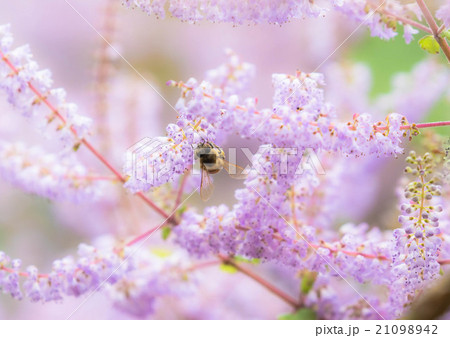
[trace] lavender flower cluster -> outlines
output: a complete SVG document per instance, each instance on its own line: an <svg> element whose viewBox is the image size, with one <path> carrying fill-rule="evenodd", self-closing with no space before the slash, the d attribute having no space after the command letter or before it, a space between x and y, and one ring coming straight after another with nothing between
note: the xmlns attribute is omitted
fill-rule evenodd
<svg viewBox="0 0 450 338"><path fill-rule="evenodd" d="M2 179L19 188L30 193L36 194L54 200L68 200L73 202L90 201L97 199L102 193L104 187L101 182L89 179L89 173L86 167L79 163L75 158L66 156L63 158L57 155L49 153L38 147L34 147L29 150L23 143L13 144L0 141L0 175Z"/></svg>
<svg viewBox="0 0 450 338"><path fill-rule="evenodd" d="M79 114L77 106L66 101L66 91L61 88L52 88L51 72L46 69L42 70L34 60L28 45L12 49L13 39L9 25L2 25L0 29L0 89L6 93L9 103L25 117L30 119L43 134L58 137L63 145L77 148L81 139L89 133L91 119Z"/></svg>
<svg viewBox="0 0 450 338"><path fill-rule="evenodd" d="M410 43L415 35L420 32L409 23L398 18L416 19L420 21L423 17L417 3L406 3L396 0L326 0L315 2L307 0L291 0L287 1L273 0L242 1L236 0L225 0L221 1L199 0L180 1L176 0L121 0L127 8L138 8L150 15L154 15L161 19L166 17L166 4L170 15L183 21L194 23L203 20L215 22L225 22L237 25L248 23L258 24L262 23L281 24L297 19L312 17L322 17L332 10L340 12L361 25L367 26L370 30L372 35L385 39L390 39L396 36L398 24L404 26L403 33L406 43ZM450 6L444 3L436 12L436 17L443 21L446 27L450 28Z"/></svg>
<svg viewBox="0 0 450 338"><path fill-rule="evenodd" d="M95 247L84 244L79 245L77 258L69 256L53 261L51 273L41 274L36 266L29 266L22 270L22 263L20 259L10 259L5 253L0 251L0 288L5 294L9 294L14 298L19 300L26 298L33 302L47 302L60 301L69 296L77 297L101 290L107 293L116 307L131 314L144 316L153 312L156 299L170 295L187 295L191 293L195 284L195 274L189 271L190 266L186 256L180 253L176 253L142 250L135 254L133 248L122 248L117 245L114 238L107 236L98 238L95 242ZM188 275L192 278L187 282ZM23 282L18 280L25 278Z"/></svg>
<svg viewBox="0 0 450 338"><path fill-rule="evenodd" d="M436 183L436 179L428 177L433 173L434 162L431 153L426 153L422 158L412 151L406 160L412 167L408 166L405 171L417 178L406 186L403 196L404 203L400 207L402 213L399 217L399 222L403 227L394 231L395 247L393 258L393 271L397 279L391 287L397 291L390 295L396 303L406 305L427 282L436 278L441 270L438 260L440 254L442 241L439 221L443 208L440 204L441 187Z"/></svg>
<svg viewBox="0 0 450 338"><path fill-rule="evenodd" d="M307 0L291 0L280 2L276 0L258 0L250 2L235 0L190 0L186 1L172 0L124 0L123 3L127 7L140 9L149 15L154 15L163 19L166 15L166 4L171 15L183 21L192 22L196 22L202 20L206 20L214 22L229 22L234 24L253 23L260 23L267 22L277 24L281 24L296 18L302 18L307 16L316 17L323 14L325 9Z"/></svg>

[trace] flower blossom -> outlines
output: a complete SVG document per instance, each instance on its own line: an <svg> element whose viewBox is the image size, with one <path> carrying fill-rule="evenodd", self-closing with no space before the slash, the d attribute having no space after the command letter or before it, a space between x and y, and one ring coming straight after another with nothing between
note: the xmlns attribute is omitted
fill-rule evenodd
<svg viewBox="0 0 450 338"><path fill-rule="evenodd" d="M78 258L69 256L53 261L51 272L47 274L41 274L35 266L27 266L23 272L21 259L11 259L4 253L0 251L0 290L17 299L26 298L33 302L44 302L58 301L68 296L78 297L101 288L105 290L110 297L114 305L121 310L141 317L145 317L153 313L155 299L167 295L176 295L189 294L194 283L185 279L186 274L189 270L189 266L185 256L181 253L165 254L144 250L134 251L131 247L120 250L114 247L114 240L106 236L96 240L96 247L81 243L78 248Z"/></svg>
<svg viewBox="0 0 450 338"><path fill-rule="evenodd" d="M79 202L98 198L102 193L103 184L98 181L90 179L88 170L72 157L68 156L63 157L45 152L38 147L28 148L22 143L11 144L0 141L0 176L6 181L30 193L36 194L54 200L69 200L73 202Z"/></svg>
<svg viewBox="0 0 450 338"><path fill-rule="evenodd" d="M428 152L421 158L412 151L406 160L413 167L407 167L406 172L411 174L417 178L409 183L404 190L403 201L400 208L402 213L399 217L399 223L403 226L393 232L395 246L392 256L394 281L392 285L391 300L395 314L400 314L405 306L410 304L419 290L423 289L428 283L439 275L440 266L437 261L442 241L440 237L441 232L439 221L439 215L443 210L442 206L436 202L441 194L440 186L436 184L435 180L429 177L433 169L433 158Z"/></svg>
<svg viewBox="0 0 450 338"><path fill-rule="evenodd" d="M77 106L66 101L66 91L61 88L52 88L53 81L49 70L40 68L34 60L28 45L12 49L13 39L9 25L2 25L0 29L0 89L6 93L9 103L26 117L32 120L35 125L47 135L56 132L63 145L78 147L81 139L90 132L91 119L79 114ZM55 127L51 130L49 126Z"/></svg>
<svg viewBox="0 0 450 338"><path fill-rule="evenodd" d="M281 24L294 19L306 17L316 17L324 13L326 10L308 0L286 0L281 2L278 0L255 0L251 1L231 0L218 0L214 1L206 0L125 0L124 5L129 8L138 8L150 15L154 15L160 18L164 18L166 14L165 6L168 4L168 10L171 16L175 17L183 21L192 22L197 22L202 20L206 20L214 22L227 22L235 24L254 23L267 23Z"/></svg>
<svg viewBox="0 0 450 338"><path fill-rule="evenodd" d="M284 24L296 19L324 17L330 10L339 11L348 17L366 26L370 29L372 36L377 36L383 39L391 39L397 35L396 29L398 24L404 24L394 18L391 13L401 16L416 16L420 19L420 15L414 4L404 4L396 0L323 0L319 2L315 2L308 0L254 0L250 1L232 0L218 0L214 1L206 0L124 0L123 4L128 8L138 8L149 15L154 15L159 18L166 18L166 4L170 15L185 22L193 23L205 20L213 22L224 22L239 25L251 23L256 24L266 23L273 24ZM408 44L418 31L405 23L404 36L405 40ZM437 14L445 20L447 10L444 4Z"/></svg>

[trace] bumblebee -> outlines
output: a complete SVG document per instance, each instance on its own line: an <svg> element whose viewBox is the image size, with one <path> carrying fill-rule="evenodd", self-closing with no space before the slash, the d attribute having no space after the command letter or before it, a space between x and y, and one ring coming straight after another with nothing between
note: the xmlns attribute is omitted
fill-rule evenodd
<svg viewBox="0 0 450 338"><path fill-rule="evenodd" d="M236 179L240 179L245 178L246 174L243 174L244 169L227 161L223 149L211 142L201 142L195 149L195 159L199 161L201 173L201 177L200 196L203 201L207 201L211 196L214 190L214 186L210 177L210 174L215 174L219 172L224 168L230 176Z"/></svg>

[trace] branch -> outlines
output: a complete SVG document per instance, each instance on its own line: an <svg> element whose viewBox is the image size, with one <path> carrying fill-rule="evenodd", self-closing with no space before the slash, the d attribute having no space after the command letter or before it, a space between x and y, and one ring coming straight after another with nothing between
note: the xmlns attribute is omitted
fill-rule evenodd
<svg viewBox="0 0 450 338"><path fill-rule="evenodd" d="M444 126L450 126L450 121L442 121L440 122L433 122L427 123L413 124L412 126L416 126L415 127L420 129L421 128L437 127ZM412 127L410 126L403 126L399 128L402 129L408 129L408 127Z"/></svg>
<svg viewBox="0 0 450 338"><path fill-rule="evenodd" d="M416 0L416 1L420 8L429 26L430 27L436 41L437 41L445 55L449 63L450 63L450 48L446 40L439 35L439 28L433 16L427 6L424 0Z"/></svg>
<svg viewBox="0 0 450 338"><path fill-rule="evenodd" d="M382 9L380 12L389 16L391 16L399 21L400 21L405 24L407 24L426 32L430 34L433 34L432 30L428 27L414 20L404 17L397 15L385 9Z"/></svg>
<svg viewBox="0 0 450 338"><path fill-rule="evenodd" d="M416 125L416 123L405 125L400 126L401 131L402 130L415 129L419 129L435 127L450 126L450 121L440 121L438 122L418 123ZM379 131L388 130L389 126L376 126L376 130Z"/></svg>

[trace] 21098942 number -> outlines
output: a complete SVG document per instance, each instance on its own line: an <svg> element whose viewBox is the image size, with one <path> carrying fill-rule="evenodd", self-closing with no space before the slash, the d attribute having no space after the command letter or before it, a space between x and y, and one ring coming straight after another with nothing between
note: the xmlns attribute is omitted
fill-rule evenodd
<svg viewBox="0 0 450 338"><path fill-rule="evenodd" d="M385 326L380 325L376 325L377 329L376 334L420 334L424 333L429 334L437 334L437 325L424 325L426 326L418 325L383 325Z"/></svg>

